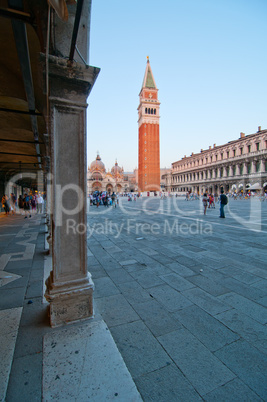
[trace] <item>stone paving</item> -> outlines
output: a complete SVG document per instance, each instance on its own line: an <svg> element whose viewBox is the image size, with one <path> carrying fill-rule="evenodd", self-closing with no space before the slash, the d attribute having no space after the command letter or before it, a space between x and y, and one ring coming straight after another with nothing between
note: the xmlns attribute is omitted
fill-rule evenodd
<svg viewBox="0 0 267 402"><path fill-rule="evenodd" d="M248 201L231 200L225 210L227 219L219 219L218 204L204 216L201 201L186 201L182 198L170 198L163 200L153 197L130 202L123 198L117 208L90 207L88 218L88 269L92 274L95 285L95 308L107 324L144 401L259 401L267 399L267 274L266 251L267 229L267 203L255 199Z"/></svg>
<svg viewBox="0 0 267 402"><path fill-rule="evenodd" d="M121 198L118 208L90 207L88 217L88 269L92 274L95 285L94 297L95 319L55 329L49 327L46 304L43 299L43 283L51 267L51 257L47 256L44 248L46 232L43 217L36 215L27 220L20 216L0 217L0 351L1 355L0 376L0 400L20 402L60 400L69 401L97 401L114 400L122 402L139 401L140 397L145 401L267 401L267 324L267 274L266 251L267 227L267 202L231 200L226 209L226 219L218 219L218 204L204 216L201 202L173 198L162 200L152 197L130 202ZM69 229L80 231L82 227Z"/></svg>
<svg viewBox="0 0 267 402"><path fill-rule="evenodd" d="M142 400L108 329L106 324L98 314L93 320L89 320L57 328L50 328L48 317L48 303L43 299L44 283L51 269L51 256L47 255L45 244L46 229L43 216L32 214L31 219L25 220L22 215L8 216L0 215L0 353L1 357L0 370L0 401L12 402L55 401L85 401L90 400L98 402L115 399L120 402L127 400L134 402Z"/></svg>
<svg viewBox="0 0 267 402"><path fill-rule="evenodd" d="M25 219L20 215L4 217L1 213L0 218L0 313L1 319L0 342L1 355L0 384L0 400L12 401L41 400L42 394L42 336L48 329L47 307L42 304L44 261L44 241L45 233L41 215L37 215L30 219Z"/></svg>

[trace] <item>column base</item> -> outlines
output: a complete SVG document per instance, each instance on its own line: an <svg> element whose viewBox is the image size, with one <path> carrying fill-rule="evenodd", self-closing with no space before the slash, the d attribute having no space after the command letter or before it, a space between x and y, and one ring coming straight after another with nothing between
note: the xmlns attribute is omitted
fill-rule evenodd
<svg viewBox="0 0 267 402"><path fill-rule="evenodd" d="M94 285L89 272L87 277L82 279L64 283L63 282L55 284L53 281L53 273L51 270L50 275L46 281L46 287L45 298L50 304L49 309L50 323L51 327L55 327L88 319L93 318L93 295Z"/></svg>

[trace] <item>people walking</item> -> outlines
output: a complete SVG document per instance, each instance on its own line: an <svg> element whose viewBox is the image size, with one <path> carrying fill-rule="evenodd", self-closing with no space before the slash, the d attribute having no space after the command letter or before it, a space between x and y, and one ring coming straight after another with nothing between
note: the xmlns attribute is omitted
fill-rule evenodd
<svg viewBox="0 0 267 402"><path fill-rule="evenodd" d="M24 206L25 217L23 218L26 219L29 215L29 219L31 217L30 210L30 198L25 192L23 200Z"/></svg>
<svg viewBox="0 0 267 402"><path fill-rule="evenodd" d="M208 199L208 204L209 202L208 208L211 208L212 202L212 194L209 194Z"/></svg>
<svg viewBox="0 0 267 402"><path fill-rule="evenodd" d="M5 215L9 215L10 211L10 205L8 196L5 194L4 196L3 194L2 201L2 205L5 211Z"/></svg>
<svg viewBox="0 0 267 402"><path fill-rule="evenodd" d="M16 197L14 193L11 193L10 196L10 208L12 215L15 215L16 211Z"/></svg>
<svg viewBox="0 0 267 402"><path fill-rule="evenodd" d="M228 197L224 194L224 190L222 188L220 198L220 216L218 217L223 218L225 218L224 208L228 203Z"/></svg>
<svg viewBox="0 0 267 402"><path fill-rule="evenodd" d="M210 207L215 209L214 195L212 193L210 196Z"/></svg>
<svg viewBox="0 0 267 402"><path fill-rule="evenodd" d="M208 204L208 198L206 193L205 192L202 199L204 210L204 215L206 215L206 212Z"/></svg>
<svg viewBox="0 0 267 402"><path fill-rule="evenodd" d="M22 212L24 208L24 204L22 195L20 195L18 201L19 212L22 216Z"/></svg>
<svg viewBox="0 0 267 402"><path fill-rule="evenodd" d="M37 204L37 213L41 213L42 215L43 211L43 207L44 201L42 195L39 193L36 200Z"/></svg>
<svg viewBox="0 0 267 402"><path fill-rule="evenodd" d="M31 200L31 207L33 212L36 211L37 204L36 200L36 196L33 194Z"/></svg>
<svg viewBox="0 0 267 402"><path fill-rule="evenodd" d="M114 206L116 209L116 194L113 192L111 197L112 201L113 208Z"/></svg>

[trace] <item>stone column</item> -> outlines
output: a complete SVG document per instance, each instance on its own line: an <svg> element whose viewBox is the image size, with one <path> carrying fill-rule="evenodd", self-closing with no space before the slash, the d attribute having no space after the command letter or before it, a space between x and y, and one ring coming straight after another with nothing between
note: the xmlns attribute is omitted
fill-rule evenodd
<svg viewBox="0 0 267 402"><path fill-rule="evenodd" d="M264 160L262 159L258 162L260 162L260 171L259 169L260 173L264 173L265 171L265 167Z"/></svg>
<svg viewBox="0 0 267 402"><path fill-rule="evenodd" d="M257 161L256 160L252 162L252 173L257 173Z"/></svg>
<svg viewBox="0 0 267 402"><path fill-rule="evenodd" d="M70 64L67 60L49 56L50 99L51 131L51 152L52 194L51 213L52 235L52 254L53 268L46 282L46 291L45 296L50 304L50 323L52 327L92 317L93 313L93 283L87 269L87 223L86 204L87 200L86 181L86 118L87 98L99 72L95 67L80 65L76 63Z"/></svg>
<svg viewBox="0 0 267 402"><path fill-rule="evenodd" d="M48 243L49 247L48 251L49 255L52 251L52 236L51 217L51 175L50 171L47 175L47 183L46 202L46 209L47 219L48 235L46 239Z"/></svg>
<svg viewBox="0 0 267 402"><path fill-rule="evenodd" d="M229 167L229 176L233 176L233 167L231 164Z"/></svg>

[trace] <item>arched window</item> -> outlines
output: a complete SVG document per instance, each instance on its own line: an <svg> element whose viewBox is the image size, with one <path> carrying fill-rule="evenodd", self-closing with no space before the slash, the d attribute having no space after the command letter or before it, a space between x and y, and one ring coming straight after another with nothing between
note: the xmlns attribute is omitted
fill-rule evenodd
<svg viewBox="0 0 267 402"><path fill-rule="evenodd" d="M150 114L150 108L148 108L148 114Z"/></svg>
<svg viewBox="0 0 267 402"><path fill-rule="evenodd" d="M147 114L148 113L148 109L146 107L145 109L145 113Z"/></svg>
<svg viewBox="0 0 267 402"><path fill-rule="evenodd" d="M154 115L156 115L156 109L154 109Z"/></svg>

